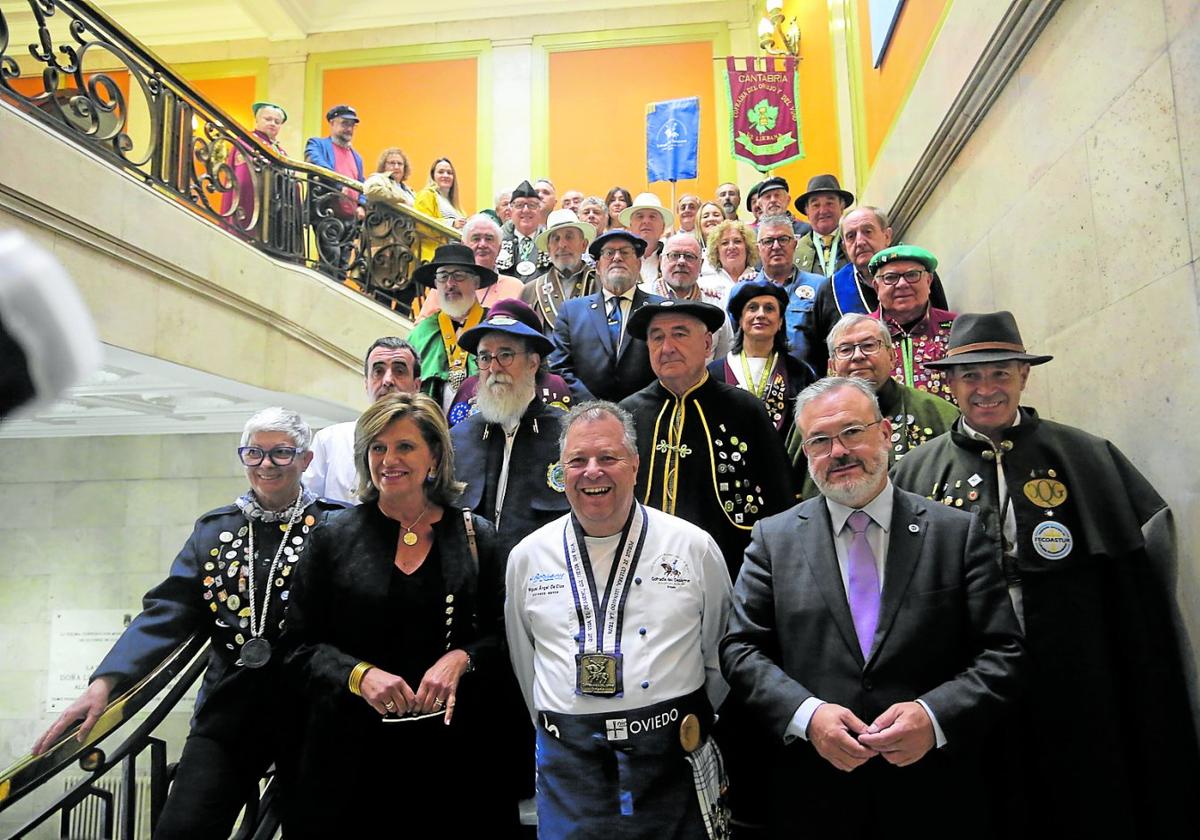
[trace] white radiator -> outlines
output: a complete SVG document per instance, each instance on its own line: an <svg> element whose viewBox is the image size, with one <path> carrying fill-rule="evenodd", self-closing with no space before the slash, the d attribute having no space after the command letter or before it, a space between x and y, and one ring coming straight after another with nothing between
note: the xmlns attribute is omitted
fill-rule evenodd
<svg viewBox="0 0 1200 840"><path fill-rule="evenodd" d="M113 835L106 835L104 828L104 802L95 796L88 796L72 810L69 831L65 836L71 840L109 840L120 835L124 807L123 794L123 778L118 767L94 783L95 787L113 794ZM136 812L134 820L136 840L150 840L151 835L150 822L151 800L149 776L138 776L136 780ZM71 789L89 777L84 774L69 774L64 779L64 792Z"/></svg>

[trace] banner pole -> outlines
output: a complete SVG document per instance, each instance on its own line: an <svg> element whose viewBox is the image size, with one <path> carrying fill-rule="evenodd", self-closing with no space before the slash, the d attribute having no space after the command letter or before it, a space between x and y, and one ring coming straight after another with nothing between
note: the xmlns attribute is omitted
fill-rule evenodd
<svg viewBox="0 0 1200 840"><path fill-rule="evenodd" d="M676 183L673 179L671 182L670 180L671 188L671 198L670 209L673 215L676 209L676 202L675 189Z"/></svg>

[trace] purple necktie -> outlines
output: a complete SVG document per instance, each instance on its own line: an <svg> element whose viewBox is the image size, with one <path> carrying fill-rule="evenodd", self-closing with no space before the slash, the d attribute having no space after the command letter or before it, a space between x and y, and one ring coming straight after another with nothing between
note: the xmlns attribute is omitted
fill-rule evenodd
<svg viewBox="0 0 1200 840"><path fill-rule="evenodd" d="M871 521L869 515L860 509L850 514L846 522L853 531L853 538L848 553L848 595L850 609L864 660L868 660L878 622L880 603L880 583L876 559L867 539L866 530Z"/></svg>

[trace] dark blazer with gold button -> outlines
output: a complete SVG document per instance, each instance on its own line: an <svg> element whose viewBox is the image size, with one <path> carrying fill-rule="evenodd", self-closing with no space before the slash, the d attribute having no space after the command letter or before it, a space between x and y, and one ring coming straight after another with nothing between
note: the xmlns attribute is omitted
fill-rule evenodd
<svg viewBox="0 0 1200 840"><path fill-rule="evenodd" d="M878 623L869 658L863 661L838 563L826 499L819 496L757 523L735 588L734 608L721 649L722 670L734 692L781 746L773 775L775 818L784 820L798 790L810 801L835 810L847 796L858 801L839 816L849 824L924 786L929 809L897 806L891 826L930 827L931 814L948 815L978 795L980 741L1018 693L1025 664L1024 646L1003 578L979 518L896 489ZM810 697L845 706L868 725L892 704L921 699L933 710L948 742L909 767L896 768L877 756L849 774L832 768L808 742L797 740L782 748L786 728L801 704Z"/></svg>
<svg viewBox="0 0 1200 840"><path fill-rule="evenodd" d="M350 672L359 661L383 663L393 658L392 620L387 603L400 525L383 514L375 503L366 503L332 516L315 535L307 560L294 587L285 639L289 677L299 681L314 706L364 703L349 693L347 685ZM503 663L501 652L504 572L494 549L495 535L491 523L472 515L479 562L472 556L461 510L449 506L433 527L445 586L446 622L444 651L461 648L470 655L475 669L486 670Z"/></svg>
<svg viewBox="0 0 1200 840"><path fill-rule="evenodd" d="M262 609L264 589L270 589L270 605L263 635L275 648L266 668L245 669L240 662L240 648L251 635L246 563L248 520L236 505L227 505L205 513L195 523L194 530L175 559L166 579L145 594L142 609L90 677L116 677L113 698L149 673L176 648L196 632L211 637L209 662L196 703L192 732L236 738L247 725L257 731L248 703L263 700L277 680L282 658L279 645L296 569L303 566L310 538L327 514L345 507L341 503L320 499L311 504L289 534L290 552L282 556L274 580L266 576L283 535L279 523L254 523L258 560L255 581L257 611Z"/></svg>

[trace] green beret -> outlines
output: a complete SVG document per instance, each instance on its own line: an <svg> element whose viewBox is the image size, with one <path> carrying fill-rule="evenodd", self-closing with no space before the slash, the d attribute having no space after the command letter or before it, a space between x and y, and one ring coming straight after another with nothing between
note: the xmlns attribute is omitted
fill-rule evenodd
<svg viewBox="0 0 1200 840"><path fill-rule="evenodd" d="M287 122L288 116L286 110L280 106L274 103L265 101L259 101L252 104L252 111L254 115L257 115L258 111L265 107L270 107L279 110L283 116L283 122Z"/></svg>
<svg viewBox="0 0 1200 840"><path fill-rule="evenodd" d="M868 267L869 272L874 275L880 267L889 262L900 260L914 261L924 265L926 269L932 272L936 270L939 261L932 253L925 249L914 245L901 244L884 249L875 254L870 261Z"/></svg>

